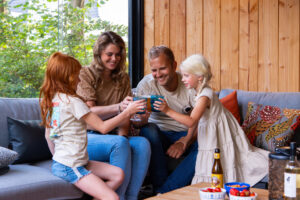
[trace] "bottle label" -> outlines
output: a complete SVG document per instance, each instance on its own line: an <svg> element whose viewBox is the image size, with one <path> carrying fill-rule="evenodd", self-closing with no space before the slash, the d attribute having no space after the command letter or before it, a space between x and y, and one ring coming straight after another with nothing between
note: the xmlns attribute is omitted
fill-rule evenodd
<svg viewBox="0 0 300 200"><path fill-rule="evenodd" d="M223 188L223 174L212 174L211 176L212 180L211 185L213 187L218 187Z"/></svg>
<svg viewBox="0 0 300 200"><path fill-rule="evenodd" d="M214 153L214 159L220 159L220 154L218 153Z"/></svg>
<svg viewBox="0 0 300 200"><path fill-rule="evenodd" d="M296 174L296 188L299 189L300 187L300 174Z"/></svg>
<svg viewBox="0 0 300 200"><path fill-rule="evenodd" d="M296 187L297 179L296 174L286 173L285 171L284 176L284 196L287 197L295 198L296 196Z"/></svg>

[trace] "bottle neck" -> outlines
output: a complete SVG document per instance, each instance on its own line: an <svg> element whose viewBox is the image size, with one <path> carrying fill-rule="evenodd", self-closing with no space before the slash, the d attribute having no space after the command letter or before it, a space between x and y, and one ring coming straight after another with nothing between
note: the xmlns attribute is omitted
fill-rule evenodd
<svg viewBox="0 0 300 200"><path fill-rule="evenodd" d="M214 153L214 159L220 159L220 154L218 153Z"/></svg>
<svg viewBox="0 0 300 200"><path fill-rule="evenodd" d="M290 161L295 161L295 155L291 155L290 157Z"/></svg>

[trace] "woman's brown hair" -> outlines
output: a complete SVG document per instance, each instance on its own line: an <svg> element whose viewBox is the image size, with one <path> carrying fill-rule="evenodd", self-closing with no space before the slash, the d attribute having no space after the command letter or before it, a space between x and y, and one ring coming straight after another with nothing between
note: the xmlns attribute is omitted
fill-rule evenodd
<svg viewBox="0 0 300 200"><path fill-rule="evenodd" d="M120 83L119 79L120 80L123 80L123 77L125 73L126 52L125 42L123 40L119 35L114 32L110 31L106 31L108 32L104 32L100 35L93 48L93 53L94 59L91 65L95 65L97 69L98 69L102 72L104 68L103 63L101 59L101 54L104 49L110 44L113 44L120 48L120 52L121 58L116 69L112 71L111 76L112 80L117 84L117 88L118 88L124 83Z"/></svg>
<svg viewBox="0 0 300 200"><path fill-rule="evenodd" d="M50 123L52 112L52 100L56 93L63 93L69 95L79 97L76 93L76 87L78 83L79 79L79 73L81 68L81 64L74 58L65 54L57 52L50 56L47 66L45 74L44 81L40 89L39 103L40 103L42 119L42 124L46 126L46 127L50 127Z"/></svg>

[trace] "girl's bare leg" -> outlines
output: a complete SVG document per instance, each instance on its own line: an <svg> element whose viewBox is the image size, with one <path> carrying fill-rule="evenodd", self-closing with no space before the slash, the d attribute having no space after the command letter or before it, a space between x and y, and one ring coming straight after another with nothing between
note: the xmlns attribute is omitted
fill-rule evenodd
<svg viewBox="0 0 300 200"><path fill-rule="evenodd" d="M91 171L92 173L83 177L77 182L74 184L83 191L94 197L98 199L118 200L119 199L118 195L114 192L121 184L124 178L124 172L118 167L113 166L102 162L93 161L89 161L87 168L87 169Z"/></svg>
<svg viewBox="0 0 300 200"><path fill-rule="evenodd" d="M117 194L103 181L98 177L95 175L91 173L83 177L78 181L75 183L75 187L76 186L84 192L92 196L97 199L114 200L119 200L119 198Z"/></svg>
<svg viewBox="0 0 300 200"><path fill-rule="evenodd" d="M124 179L125 175L122 169L118 167L106 163L95 161L89 161L87 168L88 170L93 171L91 172L105 181L105 182L111 189L116 190L122 183Z"/></svg>

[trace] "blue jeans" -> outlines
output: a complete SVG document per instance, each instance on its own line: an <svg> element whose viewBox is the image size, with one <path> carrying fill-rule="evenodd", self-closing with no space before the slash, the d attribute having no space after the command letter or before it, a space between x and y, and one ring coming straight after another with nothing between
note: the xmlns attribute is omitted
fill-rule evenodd
<svg viewBox="0 0 300 200"><path fill-rule="evenodd" d="M198 146L197 141L190 145L184 154L185 157L171 174L169 175L167 167L166 156L166 152L170 145L182 137L187 135L186 131L181 132L169 131L164 131L160 130L156 124L149 123L140 130L140 135L146 137L150 141L152 153L151 154L151 160L149 170L150 175L150 179L153 185L154 189L156 193L164 193L190 184L195 172L196 157L198 150Z"/></svg>
<svg viewBox="0 0 300 200"><path fill-rule="evenodd" d="M96 132L92 131L88 131L88 148L89 159L98 161L107 162L115 166L119 167L123 170L125 174L125 178L122 184L118 189L117 192L121 200L123 199L130 200L137 200L138 194L148 169L148 167L150 160L151 151L149 142L145 138L136 136L128 139L122 136L114 135L109 135L95 134Z"/></svg>

